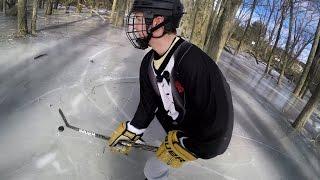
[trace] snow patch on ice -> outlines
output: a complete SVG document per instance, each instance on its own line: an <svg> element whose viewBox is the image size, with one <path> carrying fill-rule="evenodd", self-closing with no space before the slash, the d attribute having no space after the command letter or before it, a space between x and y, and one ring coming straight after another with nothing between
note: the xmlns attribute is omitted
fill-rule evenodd
<svg viewBox="0 0 320 180"><path fill-rule="evenodd" d="M96 80L95 83L101 83L111 81L127 80L132 79L137 79L140 77L138 76L122 77L104 76L106 77L101 78Z"/></svg>
<svg viewBox="0 0 320 180"><path fill-rule="evenodd" d="M124 108L119 107L118 103L117 102L113 97L112 94L111 95L109 91L106 87L105 85L104 88L106 92L106 94L107 94L109 98L112 102L124 116L126 119L126 120L130 120L132 118L122 109Z"/></svg>
<svg viewBox="0 0 320 180"><path fill-rule="evenodd" d="M80 103L84 98L84 97L82 93L81 93L77 95L74 99L71 104L72 108L73 109L77 110L79 108L77 108Z"/></svg>
<svg viewBox="0 0 320 180"><path fill-rule="evenodd" d="M56 153L49 153L45 155L40 158L36 163L37 168L40 168L38 169L42 168L48 164L55 160L56 156Z"/></svg>
<svg viewBox="0 0 320 180"><path fill-rule="evenodd" d="M113 48L115 47L113 46L106 48L100 51L99 51L93 55L88 58L91 60L92 60L99 55L104 52Z"/></svg>
<svg viewBox="0 0 320 180"><path fill-rule="evenodd" d="M68 171L69 170L61 169L59 162L55 161L52 163L53 167L57 168L56 169L58 174L62 174Z"/></svg>

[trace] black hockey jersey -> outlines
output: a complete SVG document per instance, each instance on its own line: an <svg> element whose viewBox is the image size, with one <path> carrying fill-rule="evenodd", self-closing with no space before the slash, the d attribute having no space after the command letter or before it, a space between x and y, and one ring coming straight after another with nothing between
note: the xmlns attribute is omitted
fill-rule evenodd
<svg viewBox="0 0 320 180"><path fill-rule="evenodd" d="M181 112L176 122L169 116L163 105L161 98L156 92L149 76L148 69L152 63L153 57L156 52L154 50L150 50L143 59L141 64L139 77L140 85L140 101L136 112L130 124L139 129L143 129L147 127L154 118L155 115L163 127L167 132L173 130L180 130L184 132L187 138L183 140L183 144L187 149L195 154L199 158L208 159L224 153L228 146L231 140L234 119L232 99L229 86L221 71L213 60L209 56L196 46L181 39L180 47L172 48L171 51L174 51L174 59L175 63L171 74L173 78L171 78L172 84L175 84L180 97L183 101L183 109L177 105L177 110Z"/></svg>

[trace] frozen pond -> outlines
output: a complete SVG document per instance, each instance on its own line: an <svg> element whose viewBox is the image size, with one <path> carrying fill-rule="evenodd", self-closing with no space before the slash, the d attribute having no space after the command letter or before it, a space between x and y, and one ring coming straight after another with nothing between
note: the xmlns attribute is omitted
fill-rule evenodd
<svg viewBox="0 0 320 180"><path fill-rule="evenodd" d="M113 27L96 16L92 17L88 14L66 14L61 13L47 20L48 24L43 25L37 37L29 37L19 40L13 37L11 41L2 39L0 49L0 143L1 147L0 160L0 179L10 180L29 179L52 179L137 180L144 180L143 169L146 160L152 153L135 149L128 157L110 153L104 141L84 135L66 128L62 133L56 129L64 124L57 110L61 108L72 125L97 132L108 136L119 122L131 119L136 109L139 99L138 69L142 58L146 52L134 49L127 40L123 31ZM225 154L210 160L199 160L190 163L180 169L170 171L170 179L182 180L241 179L314 179L320 178L319 152L307 138L293 131L290 123L306 103L291 96L292 85L287 83L280 87L275 86L276 79L263 75L264 64L256 65L254 60L240 55L236 58L225 51L219 64L231 86L235 111L235 125L230 147ZM143 137L147 142L154 145L160 144L164 133L155 119ZM8 30L4 34L11 37L10 21L0 15L1 28ZM308 125L312 129L317 120L315 116Z"/></svg>

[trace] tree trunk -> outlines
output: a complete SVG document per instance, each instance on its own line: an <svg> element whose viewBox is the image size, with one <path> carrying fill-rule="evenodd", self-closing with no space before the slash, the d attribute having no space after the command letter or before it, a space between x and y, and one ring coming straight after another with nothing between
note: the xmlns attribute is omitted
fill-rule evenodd
<svg viewBox="0 0 320 180"><path fill-rule="evenodd" d="M77 0L76 13L81 13L82 9L81 3L80 0Z"/></svg>
<svg viewBox="0 0 320 180"><path fill-rule="evenodd" d="M27 26L27 17L26 4L26 0L18 0L18 12L17 16L18 22L18 35L20 36L24 36L26 35L28 31Z"/></svg>
<svg viewBox="0 0 320 180"><path fill-rule="evenodd" d="M181 20L181 27L180 25L181 32L181 36L182 36L187 39L190 39L191 30L193 25L192 22L192 14L193 4L193 0L185 0L184 3L185 11L188 13L184 15Z"/></svg>
<svg viewBox="0 0 320 180"><path fill-rule="evenodd" d="M274 44L270 54L267 63L268 61L265 71L265 73L269 73L272 61L273 52L274 52L278 44L280 38L281 32L285 18L286 8L286 0L283 4L281 12L281 16L280 25L277 33L276 40Z"/></svg>
<svg viewBox="0 0 320 180"><path fill-rule="evenodd" d="M210 15L213 7L213 1L211 0L197 0L196 2L194 15L194 20L191 37L190 39L191 41L192 42L200 48L203 49L204 45L205 38L208 27Z"/></svg>
<svg viewBox="0 0 320 180"><path fill-rule="evenodd" d="M126 9L125 13L128 14L129 14L129 13L131 10L131 8L133 4L133 0L127 0L126 7Z"/></svg>
<svg viewBox="0 0 320 180"><path fill-rule="evenodd" d="M309 85L312 81L316 73L317 68L318 69L320 58L320 40L318 43L318 46L313 60L309 71L305 82L303 86L301 91L300 91L299 96L300 98L304 98L303 97L309 86Z"/></svg>
<svg viewBox="0 0 320 180"><path fill-rule="evenodd" d="M209 26L210 22L209 22L211 17L210 17L213 11L215 0L209 0L207 1L206 2L206 8L204 12L206 14L203 17L202 22L200 38L201 44L201 48L204 49L205 45L206 38L209 28Z"/></svg>
<svg viewBox="0 0 320 180"><path fill-rule="evenodd" d="M44 0L39 0L38 3L38 8L40 9L44 8L42 6L42 1Z"/></svg>
<svg viewBox="0 0 320 180"><path fill-rule="evenodd" d="M43 10L45 7L45 0L43 0L41 1L42 5L41 4Z"/></svg>
<svg viewBox="0 0 320 180"><path fill-rule="evenodd" d="M113 0L112 9L111 16L110 20L111 18L111 22L112 24L115 18L116 20L116 11L118 0Z"/></svg>
<svg viewBox="0 0 320 180"><path fill-rule="evenodd" d="M266 24L266 28L268 28L273 14L275 9L275 3L274 1L270 10L270 15L269 13L268 19ZM265 38L267 34L267 29L266 29L263 35L263 38Z"/></svg>
<svg viewBox="0 0 320 180"><path fill-rule="evenodd" d="M190 33L189 31L190 35L189 33L188 36L190 38L190 42L193 37L194 31L194 30L196 26L196 21L197 15L199 8L200 1L194 1L192 10L190 12L190 25L189 29L190 27Z"/></svg>
<svg viewBox="0 0 320 180"><path fill-rule="evenodd" d="M70 2L66 1L64 1L65 11L66 14L70 13L69 12L70 6Z"/></svg>
<svg viewBox="0 0 320 180"><path fill-rule="evenodd" d="M216 32L211 34L212 37L209 43L208 50L207 54L215 61L218 62L224 46L228 37L229 31L233 24L235 15L240 6L242 2L242 0L234 0L232 1L227 1L224 9L220 19L217 27Z"/></svg>
<svg viewBox="0 0 320 180"><path fill-rule="evenodd" d="M253 50L253 51L259 59L260 56L261 59L264 58L263 54L261 53L262 49L265 49L262 46L266 44L264 43L267 31L267 29L269 25L271 19L271 15L273 14L271 11L268 17L267 22L264 24L265 28L260 27L259 29L259 33L257 39L254 41L256 41L256 45L254 45ZM266 11L263 17L264 18L261 18L260 21L263 22L263 20L261 20L266 17L267 17L268 13L267 15L268 12Z"/></svg>
<svg viewBox="0 0 320 180"><path fill-rule="evenodd" d="M45 15L52 15L53 4L53 0L48 0L47 3L46 8Z"/></svg>
<svg viewBox="0 0 320 180"><path fill-rule="evenodd" d="M287 65L289 57L291 57L291 54L289 54L289 50L291 42L292 30L293 30L294 16L293 12L294 8L294 4L293 0L289 0L290 12L289 30L286 44L285 48L285 52L282 54L282 58L284 62L283 61L283 66L281 70L281 72L278 78L277 84L280 85L281 83L282 77L283 79L285 72L286 67L287 69Z"/></svg>
<svg viewBox="0 0 320 180"><path fill-rule="evenodd" d="M252 18L257 2L257 0L253 0L252 8L251 11L246 27L242 36L240 39L240 40L234 54L238 54L239 51L241 47L243 41L246 35L251 23Z"/></svg>
<svg viewBox="0 0 320 180"><path fill-rule="evenodd" d="M243 5L242 3L241 9L240 9L238 14L237 12L238 16L235 18L238 19L240 22L242 20L243 14L245 7L244 3Z"/></svg>
<svg viewBox="0 0 320 180"><path fill-rule="evenodd" d="M205 45L204 50L206 52L210 51L209 50L210 41L211 43L213 36L212 34L214 34L216 30L217 26L218 23L222 13L225 7L227 0L222 0L218 2L220 4L217 4L215 11L216 11L211 21L211 25L209 25L210 28L208 32L207 32Z"/></svg>
<svg viewBox="0 0 320 180"><path fill-rule="evenodd" d="M191 31L189 37L190 37L190 41L192 41L194 35L194 31L196 26L196 21L198 10L200 9L199 5L201 2L201 0L196 0L198 1L195 1L193 10L191 14L191 23L190 21L191 27Z"/></svg>
<svg viewBox="0 0 320 180"><path fill-rule="evenodd" d="M292 56L294 57L290 60L292 61L289 61L288 65L288 69L292 69L292 67L294 64L294 63L298 61L297 59L305 49L308 44L312 42L312 38L311 40L309 40L303 44L303 46L299 49L298 49L297 53L293 56L293 52L295 47L292 47L293 45L291 47L290 54L289 52L290 56L288 57L292 57Z"/></svg>
<svg viewBox="0 0 320 180"><path fill-rule="evenodd" d="M319 45L320 35L320 20L319 20L316 33L315 34L313 43L312 48L310 51L306 65L302 74L297 85L296 85L295 89L293 93L294 95L298 96L305 82L311 66L312 65L312 61L314 58L316 51L316 50Z"/></svg>
<svg viewBox="0 0 320 180"><path fill-rule="evenodd" d="M305 82L302 87L301 91L299 93L298 97L302 99L303 99L303 98L305 95L307 91L309 83L310 79L309 81L310 78L308 76Z"/></svg>
<svg viewBox="0 0 320 180"><path fill-rule="evenodd" d="M209 18L209 21L207 29L205 33L205 38L204 42L205 46L205 50L207 47L207 43L209 39L210 35L211 34L213 30L213 26L214 22L216 19L218 15L219 10L221 7L222 0L217 0L216 5L217 6L213 7Z"/></svg>
<svg viewBox="0 0 320 180"><path fill-rule="evenodd" d="M53 9L58 9L59 0L56 0L54 4Z"/></svg>
<svg viewBox="0 0 320 180"><path fill-rule="evenodd" d="M315 91L312 95L308 102L293 124L292 124L294 128L298 130L302 130L302 129L305 125L309 119L313 112L317 107L318 103L320 99L320 84L319 82Z"/></svg>
<svg viewBox="0 0 320 180"><path fill-rule="evenodd" d="M266 59L268 50L269 50L269 44L270 46L273 39L274 34L278 25L280 21L279 19L278 21L279 12L277 11L276 10L275 19L276 19L274 25L274 27L272 29L268 39L268 44L264 51L263 55L264 59ZM272 7L274 13L275 6L275 2L273 2L273 6ZM281 17L279 18L280 20L281 18ZM268 27L267 25L266 27ZM267 34L267 31L266 32Z"/></svg>
<svg viewBox="0 0 320 180"><path fill-rule="evenodd" d="M111 23L115 25L115 26L122 27L124 24L124 19L126 8L126 0L114 0L113 2L111 18Z"/></svg>
<svg viewBox="0 0 320 180"><path fill-rule="evenodd" d="M2 6L3 10L3 13L6 14L6 0L3 0L3 8Z"/></svg>
<svg viewBox="0 0 320 180"><path fill-rule="evenodd" d="M219 22L222 15L222 13L223 13L227 3L229 0L223 0L221 6L220 4L220 8L217 15L213 21L213 25L211 33L215 33ZM239 5L238 9L240 7Z"/></svg>
<svg viewBox="0 0 320 180"><path fill-rule="evenodd" d="M37 25L36 27L37 19L38 4L38 0L33 0L33 8L32 15L31 30L32 34L36 35L34 34L36 34L36 29Z"/></svg>

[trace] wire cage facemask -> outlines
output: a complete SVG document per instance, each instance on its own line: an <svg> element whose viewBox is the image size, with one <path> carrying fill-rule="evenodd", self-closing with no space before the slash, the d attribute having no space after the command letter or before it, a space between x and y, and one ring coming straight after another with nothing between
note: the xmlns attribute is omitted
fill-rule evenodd
<svg viewBox="0 0 320 180"><path fill-rule="evenodd" d="M148 48L150 39L151 39L152 35L152 33L150 29L149 30L152 20L152 18L150 23L150 19L146 18L143 16L139 16L134 13L130 12L126 18L126 23L125 27L126 31L126 34L129 40L134 47L140 49L144 49Z"/></svg>

